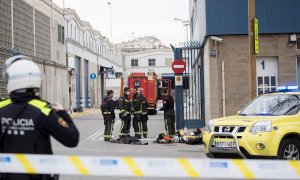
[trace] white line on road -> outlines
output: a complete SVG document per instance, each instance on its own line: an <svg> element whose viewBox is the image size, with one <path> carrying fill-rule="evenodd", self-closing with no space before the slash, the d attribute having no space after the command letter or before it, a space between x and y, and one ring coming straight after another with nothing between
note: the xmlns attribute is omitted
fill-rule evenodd
<svg viewBox="0 0 300 180"><path fill-rule="evenodd" d="M101 136L99 139L98 137L102 135L104 133L105 129L105 128L102 129L96 132L87 138L86 140L96 141L101 140ZM120 124L121 122L121 120L118 120L114 125L114 127Z"/></svg>

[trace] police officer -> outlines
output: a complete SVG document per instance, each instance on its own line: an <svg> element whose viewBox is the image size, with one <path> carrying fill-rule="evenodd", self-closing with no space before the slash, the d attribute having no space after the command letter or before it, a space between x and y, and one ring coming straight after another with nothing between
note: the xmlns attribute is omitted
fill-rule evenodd
<svg viewBox="0 0 300 180"><path fill-rule="evenodd" d="M114 110L115 104L112 98L114 93L112 90L108 90L107 92L107 96L103 99L101 107L102 113L104 120L105 129L104 134L104 140L106 141L110 141L112 137L112 133L115 120L115 114Z"/></svg>
<svg viewBox="0 0 300 180"><path fill-rule="evenodd" d="M148 113L147 109L148 107L148 103L146 97L141 94L142 96L142 113L141 117L142 125L143 137L146 138L147 138L148 132L147 122L148 120Z"/></svg>
<svg viewBox="0 0 300 180"><path fill-rule="evenodd" d="M18 55L6 60L5 65L5 71L7 83L7 90L10 98L0 102L0 153L14 153L37 154L53 154L50 139L50 135L67 147L76 147L79 141L79 132L69 115L60 104L51 104L40 99L36 94L40 89L42 76L39 68L37 64L27 57ZM2 174L2 179L24 180L39 179L47 180L52 178L51 175L16 174Z"/></svg>
<svg viewBox="0 0 300 180"><path fill-rule="evenodd" d="M132 106L133 118L133 126L135 133L135 137L141 139L142 133L141 117L142 115L142 96L138 88L135 88L135 92L133 96L132 102Z"/></svg>
<svg viewBox="0 0 300 180"><path fill-rule="evenodd" d="M131 118L131 101L129 100L130 90L128 87L125 87L123 92L125 93L119 98L119 106L120 112L119 116L122 122L119 134L119 137L122 138L129 135L130 134Z"/></svg>
<svg viewBox="0 0 300 180"><path fill-rule="evenodd" d="M163 104L162 110L164 111L165 127L166 131L171 138L175 135L175 117L174 104L174 100L172 96L168 94L168 90L166 89L164 89L161 94L162 94L163 97L164 95Z"/></svg>

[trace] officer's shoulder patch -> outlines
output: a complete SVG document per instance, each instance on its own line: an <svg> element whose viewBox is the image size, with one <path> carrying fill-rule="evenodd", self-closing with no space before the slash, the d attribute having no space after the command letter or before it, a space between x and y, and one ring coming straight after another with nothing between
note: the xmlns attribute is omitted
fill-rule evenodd
<svg viewBox="0 0 300 180"><path fill-rule="evenodd" d="M49 106L50 104L48 102L37 99L34 99L30 101L27 103L41 110L42 113L47 116L50 114L51 110L50 106Z"/></svg>
<svg viewBox="0 0 300 180"><path fill-rule="evenodd" d="M12 100L10 99L4 99L6 100L1 100L0 103L0 108L2 108L12 103Z"/></svg>
<svg viewBox="0 0 300 180"><path fill-rule="evenodd" d="M63 118L59 117L58 121L59 125L63 126L61 127L69 128L69 126L65 120Z"/></svg>

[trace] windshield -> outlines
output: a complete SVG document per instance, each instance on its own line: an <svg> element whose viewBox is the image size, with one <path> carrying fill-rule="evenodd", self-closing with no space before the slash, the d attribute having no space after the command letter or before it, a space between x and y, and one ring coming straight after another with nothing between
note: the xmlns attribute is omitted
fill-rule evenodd
<svg viewBox="0 0 300 180"><path fill-rule="evenodd" d="M293 115L297 113L298 113L300 105L300 99L299 95L285 94L273 94L271 95L263 95L259 97L254 100L248 105L247 105L243 111L241 111L240 115L244 115L248 116L259 115L264 116L262 115L268 116L289 115Z"/></svg>

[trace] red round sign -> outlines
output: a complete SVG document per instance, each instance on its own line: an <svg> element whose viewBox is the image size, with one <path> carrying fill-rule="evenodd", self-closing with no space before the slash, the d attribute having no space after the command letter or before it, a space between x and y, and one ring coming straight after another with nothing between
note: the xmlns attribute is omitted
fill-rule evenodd
<svg viewBox="0 0 300 180"><path fill-rule="evenodd" d="M172 69L175 73L180 74L181 74L185 71L186 67L186 63L181 59L177 59L179 60L174 60L172 64Z"/></svg>

